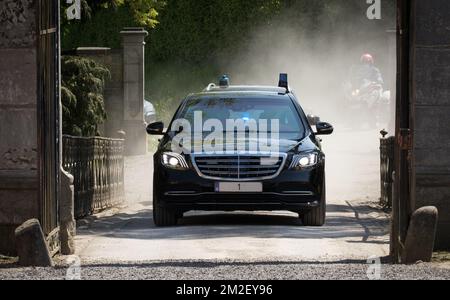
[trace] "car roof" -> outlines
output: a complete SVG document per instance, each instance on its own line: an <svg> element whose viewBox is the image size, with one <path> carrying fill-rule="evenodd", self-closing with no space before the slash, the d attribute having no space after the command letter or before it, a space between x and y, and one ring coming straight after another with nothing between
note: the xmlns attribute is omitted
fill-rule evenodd
<svg viewBox="0 0 450 300"><path fill-rule="evenodd" d="M242 96L259 95L276 96L287 95L287 92L285 88L276 87L272 86L243 86L245 85L223 87L217 86L211 83L206 89L199 93L192 94L189 96L199 96L197 97L206 96L225 96L238 95Z"/></svg>

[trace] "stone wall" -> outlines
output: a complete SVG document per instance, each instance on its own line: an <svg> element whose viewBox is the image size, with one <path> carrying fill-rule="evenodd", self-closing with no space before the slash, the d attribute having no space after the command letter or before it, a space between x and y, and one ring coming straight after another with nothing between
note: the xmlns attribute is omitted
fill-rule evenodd
<svg viewBox="0 0 450 300"><path fill-rule="evenodd" d="M414 25L412 29L413 37L412 76L412 93L413 101L412 112L414 120L414 163L415 173L413 177L413 194L417 207L432 205L439 209L439 226L436 246L440 249L450 249L450 132L449 128L450 118L450 0L430 0L428 1L414 1Z"/></svg>
<svg viewBox="0 0 450 300"><path fill-rule="evenodd" d="M37 118L37 95L36 18L37 0L1 0L0 5L0 235L0 253L9 254L15 250L12 235L13 229L29 218L38 217L38 205Z"/></svg>
<svg viewBox="0 0 450 300"><path fill-rule="evenodd" d="M35 12L37 1L35 0L2 0L0 3L0 48L4 49L13 48L28 48L36 43L36 36L35 32L36 24L36 17Z"/></svg>

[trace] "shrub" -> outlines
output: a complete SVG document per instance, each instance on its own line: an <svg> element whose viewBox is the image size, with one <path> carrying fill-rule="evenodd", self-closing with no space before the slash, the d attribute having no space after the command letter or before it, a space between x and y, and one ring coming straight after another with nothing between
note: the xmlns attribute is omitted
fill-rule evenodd
<svg viewBox="0 0 450 300"><path fill-rule="evenodd" d="M110 78L110 73L108 69L100 64L90 59L81 57L67 56L62 58L61 64L62 72L62 87L61 91L62 95L63 133L75 136L94 136L99 134L98 130L98 126L106 120L106 115L104 101L104 91L105 81Z"/></svg>

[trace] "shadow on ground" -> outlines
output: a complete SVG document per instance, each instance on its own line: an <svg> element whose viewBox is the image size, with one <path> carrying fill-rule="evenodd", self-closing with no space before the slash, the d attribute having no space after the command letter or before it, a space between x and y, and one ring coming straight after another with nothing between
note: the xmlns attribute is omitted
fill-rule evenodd
<svg viewBox="0 0 450 300"><path fill-rule="evenodd" d="M1 256L0 257L0 269L10 269L19 267L18 258L5 257Z"/></svg>
<svg viewBox="0 0 450 300"><path fill-rule="evenodd" d="M361 237L361 242L385 244L389 241L369 241L369 238L386 236L389 221L385 218L376 219L372 218L361 219L357 216L364 214L368 214L375 211L372 207L363 205L355 207L343 205L328 205L327 224L323 227L303 227L301 220L293 214L276 213L272 214L238 213L207 213L191 214L180 220L179 225L175 227L163 228L156 228L153 223L152 210L147 209L134 213L120 213L114 216L95 219L88 225L79 228L79 235L91 235L112 238L152 240L185 240L208 239L238 237L242 238L246 237L266 239L281 239L285 238L304 239L348 238L357 243L356 238Z"/></svg>

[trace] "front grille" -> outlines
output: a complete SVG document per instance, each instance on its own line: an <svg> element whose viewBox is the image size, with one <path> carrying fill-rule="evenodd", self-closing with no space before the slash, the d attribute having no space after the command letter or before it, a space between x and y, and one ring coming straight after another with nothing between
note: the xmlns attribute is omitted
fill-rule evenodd
<svg viewBox="0 0 450 300"><path fill-rule="evenodd" d="M277 176L285 164L286 156L284 155L279 155L275 157L270 156L252 155L240 155L218 156L208 156L202 155L200 156L193 156L193 162L201 176L212 179L225 180L257 180L273 178Z"/></svg>

